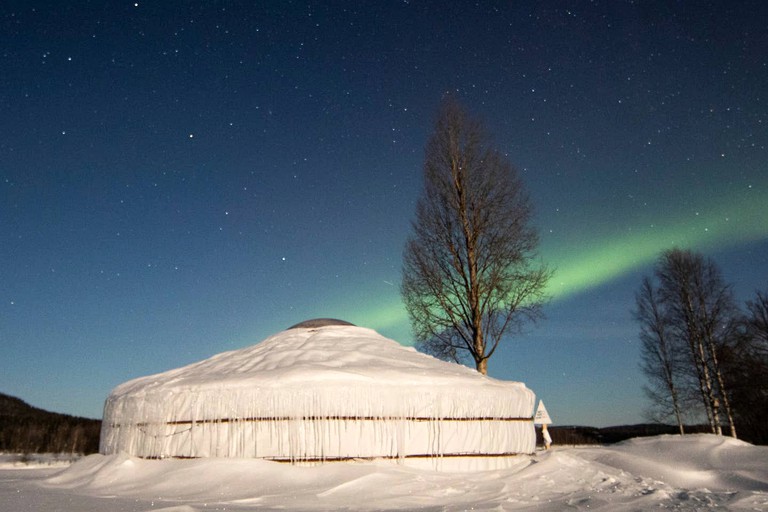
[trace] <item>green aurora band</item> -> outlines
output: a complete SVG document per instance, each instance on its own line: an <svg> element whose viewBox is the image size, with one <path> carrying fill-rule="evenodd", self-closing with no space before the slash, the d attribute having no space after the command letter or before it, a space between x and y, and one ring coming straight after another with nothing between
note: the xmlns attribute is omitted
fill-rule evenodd
<svg viewBox="0 0 768 512"><path fill-rule="evenodd" d="M706 210L679 212L663 216L671 221L662 223L640 222L645 228L630 231L623 235L590 240L578 247L551 247L542 249L544 260L556 270L547 287L547 293L553 301L563 300L603 285L653 263L661 251L676 247L709 252L738 246L768 238L768 187L750 187L729 195ZM376 304L372 304L363 310L351 305L347 308L350 320L377 330L404 330L408 324L407 312L398 297L389 297Z"/></svg>
<svg viewBox="0 0 768 512"><path fill-rule="evenodd" d="M547 290L553 300L561 300L602 285L652 263L662 251L675 247L710 252L740 245L768 238L768 191L762 193L750 187L745 191L731 195L705 212L688 212L666 217L674 220L663 225L646 223L646 228L629 232L622 236L590 241L589 247L559 248L553 251L557 256L550 260L556 269Z"/></svg>

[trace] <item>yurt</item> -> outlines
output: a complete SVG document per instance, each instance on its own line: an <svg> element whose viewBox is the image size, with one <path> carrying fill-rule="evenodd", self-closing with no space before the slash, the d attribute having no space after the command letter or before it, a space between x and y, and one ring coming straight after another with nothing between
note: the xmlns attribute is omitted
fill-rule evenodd
<svg viewBox="0 0 768 512"><path fill-rule="evenodd" d="M384 337L374 331L337 320L319 319L300 323L253 346L222 353L195 364L126 382L113 390L105 402L100 449L102 454L124 453L145 458L239 457L307 464L351 460L387 460L439 469L489 469L509 466L519 454L531 453L535 450L534 409L535 396L523 383L495 380L461 365L441 361Z"/></svg>

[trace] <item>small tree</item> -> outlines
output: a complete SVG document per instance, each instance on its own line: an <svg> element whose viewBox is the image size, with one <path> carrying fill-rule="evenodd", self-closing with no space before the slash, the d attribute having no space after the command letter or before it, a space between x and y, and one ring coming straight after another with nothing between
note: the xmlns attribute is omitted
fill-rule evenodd
<svg viewBox="0 0 768 512"><path fill-rule="evenodd" d="M424 167L424 187L416 207L416 217L412 224L412 234L405 247L401 292L419 346L428 353L460 362L470 359L481 373L487 373L487 361L494 353L505 333L518 332L524 323L540 318L546 283L551 273L544 265L534 262L539 237L531 224L532 207L518 174L506 159L491 143L481 124L470 116L455 101L448 99L443 103L432 135L426 147Z"/></svg>

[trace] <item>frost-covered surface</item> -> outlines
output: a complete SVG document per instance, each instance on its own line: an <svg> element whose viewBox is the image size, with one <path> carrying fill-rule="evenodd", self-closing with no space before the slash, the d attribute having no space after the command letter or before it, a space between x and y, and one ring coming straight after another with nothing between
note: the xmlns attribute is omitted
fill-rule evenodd
<svg viewBox="0 0 768 512"><path fill-rule="evenodd" d="M768 447L756 447L735 440L707 435L671 436L637 439L609 447L558 448L532 456L520 456L516 467L503 470L467 473L445 473L380 463L345 463L307 467L250 459L148 460L121 455L93 455L82 459L65 470L0 470L0 512L26 510L42 512L134 512L153 511L177 512L277 510L313 511L328 510L425 510L545 511L578 510L629 511L658 509L691 510L768 510Z"/></svg>
<svg viewBox="0 0 768 512"><path fill-rule="evenodd" d="M499 381L481 375L464 366L443 362L392 341L369 329L352 326L334 325L315 328L296 328L283 331L254 346L225 353L182 368L134 380L116 387L106 401L100 451L106 455L122 452L143 457L243 457L315 460L355 457L390 458L413 464L424 456L498 455L533 452L535 440L532 418L535 396L523 383ZM470 456L469 464L495 468L511 462L497 457L483 461ZM452 465L450 461L438 460L439 467Z"/></svg>

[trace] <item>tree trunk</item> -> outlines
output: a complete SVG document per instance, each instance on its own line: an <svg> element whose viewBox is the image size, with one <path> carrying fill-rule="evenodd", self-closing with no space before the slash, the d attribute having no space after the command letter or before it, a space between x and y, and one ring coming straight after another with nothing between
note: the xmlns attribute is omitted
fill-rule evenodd
<svg viewBox="0 0 768 512"><path fill-rule="evenodd" d="M703 335L697 324L697 316L692 297L689 290L685 289L682 294L687 336L693 359L696 369L703 400L710 424L711 432L717 435L721 435L721 428L719 416L719 404L714 394L714 389L708 366L707 350L702 339Z"/></svg>
<svg viewBox="0 0 768 512"><path fill-rule="evenodd" d="M476 362L476 368L478 372L484 375L487 375L487 358L484 358L479 361Z"/></svg>
<svg viewBox="0 0 768 512"><path fill-rule="evenodd" d="M720 406L719 401L714 392L714 388L708 365L707 366L703 343L699 339L697 342L697 348L702 366L702 371L703 383L705 387L705 398L710 405L712 416L712 432L717 435L722 435L722 428L720 422L719 408Z"/></svg>
<svg viewBox="0 0 768 512"><path fill-rule="evenodd" d="M715 365L716 378L722 399L729 426L731 438L737 438L735 424L731 406L726 391L721 369L720 369L719 365Z"/></svg>
<svg viewBox="0 0 768 512"><path fill-rule="evenodd" d="M684 426L681 413L677 391L673 385L671 391L674 412L679 427L680 435L685 435Z"/></svg>
<svg viewBox="0 0 768 512"><path fill-rule="evenodd" d="M713 336L711 332L711 328L708 327L707 332L707 346L709 353L710 360L712 361L712 370L715 375L715 380L718 387L719 395L722 399L723 405L728 422L731 436L736 438L736 430L731 407L723 377L722 372L717 354L717 348L713 340Z"/></svg>

